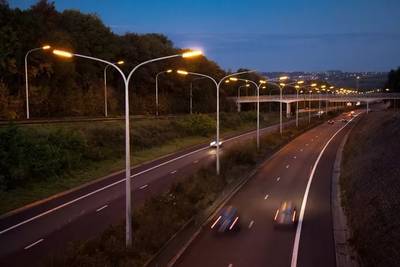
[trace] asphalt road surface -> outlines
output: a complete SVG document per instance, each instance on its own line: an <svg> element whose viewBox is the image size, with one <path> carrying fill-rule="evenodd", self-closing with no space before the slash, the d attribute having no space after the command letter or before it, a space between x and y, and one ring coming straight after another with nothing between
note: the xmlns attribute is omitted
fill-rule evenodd
<svg viewBox="0 0 400 267"><path fill-rule="evenodd" d="M338 117L333 125L325 123L303 134L285 146L277 153L263 164L259 170L226 205L231 205L237 208L240 216L240 231L216 235L210 228L215 219L211 220L209 224L204 227L196 239L179 259L174 266L209 267L260 267L264 266L279 267L297 266L306 267L336 267L331 208L331 178L337 150L344 136L348 132L353 121L347 125ZM299 214L303 199L314 166L316 166L313 178L311 183L303 217L301 231L297 230L299 223L288 229L278 229L274 227L273 218L277 209L283 201L293 201ZM294 249L296 230L300 239L298 249ZM293 260L297 265L292 264L292 254L298 255ZM316 162L320 155L320 161Z"/></svg>
<svg viewBox="0 0 400 267"><path fill-rule="evenodd" d="M122 222L125 215L125 187L124 172L109 177L78 190L65 194L35 205L13 215L0 219L0 266L39 266L50 253L62 253L70 241L86 239L92 237L101 232L111 224ZM209 148L207 144L189 149L143 165L132 170L133 205L136 207L140 205L147 199L152 196L166 191L172 183L195 171L203 165L215 161L215 150ZM238 142L250 139L255 137L255 131L225 140L221 152L226 148ZM261 133L266 133L278 130L279 124L262 129Z"/></svg>

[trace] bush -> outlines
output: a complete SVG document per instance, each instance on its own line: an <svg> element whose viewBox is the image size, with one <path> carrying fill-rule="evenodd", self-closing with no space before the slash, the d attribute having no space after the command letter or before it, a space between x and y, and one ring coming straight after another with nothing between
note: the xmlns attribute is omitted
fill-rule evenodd
<svg viewBox="0 0 400 267"><path fill-rule="evenodd" d="M82 162L83 153L86 149L86 145L82 137L79 133L70 132L63 130L47 133L40 133L31 129L27 129L23 130L16 126L11 125L0 129L0 185L3 190L8 190L22 185L36 179L41 180L54 178L79 166Z"/></svg>
<svg viewBox="0 0 400 267"><path fill-rule="evenodd" d="M215 120L209 116L208 115L200 114L196 114L194 115L188 116L181 118L174 122L173 123L174 128L179 132L180 132L186 135L199 136L207 136L214 132L215 130Z"/></svg>

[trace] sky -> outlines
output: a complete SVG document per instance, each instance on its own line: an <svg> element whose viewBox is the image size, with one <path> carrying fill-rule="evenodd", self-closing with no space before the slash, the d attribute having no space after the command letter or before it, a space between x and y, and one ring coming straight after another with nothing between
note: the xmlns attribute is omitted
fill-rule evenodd
<svg viewBox="0 0 400 267"><path fill-rule="evenodd" d="M85 13L96 13L116 34L123 34L127 32L146 33L161 33L167 35L174 43L176 47L187 48L201 48L208 58L215 61L225 69L249 68L267 72L274 71L319 71L332 70L355 71L387 71L400 65L400 0L189 0L54 0L57 10L77 9ZM8 0L10 7L29 8L36 0Z"/></svg>

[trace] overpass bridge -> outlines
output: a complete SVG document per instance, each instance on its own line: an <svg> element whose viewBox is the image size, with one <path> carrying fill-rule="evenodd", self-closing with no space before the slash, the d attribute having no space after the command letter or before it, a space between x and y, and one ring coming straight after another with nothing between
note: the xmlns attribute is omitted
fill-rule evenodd
<svg viewBox="0 0 400 267"><path fill-rule="evenodd" d="M295 94L287 94L282 96L282 100L280 99L280 95L260 95L259 99L260 103L266 103L281 102L286 104L286 111L288 118L291 113L291 104L298 102L313 102L317 101L324 104L327 109L328 109L331 103L338 103L343 105L345 103L351 103L352 105L359 102L365 104L368 110L370 103L379 102L385 100L395 100L400 99L400 93L382 93L380 94L349 94L345 95L329 94L299 94L299 97ZM257 96L241 96L239 97L231 97L229 98L237 104L238 113L241 111L241 105L248 103L257 103Z"/></svg>

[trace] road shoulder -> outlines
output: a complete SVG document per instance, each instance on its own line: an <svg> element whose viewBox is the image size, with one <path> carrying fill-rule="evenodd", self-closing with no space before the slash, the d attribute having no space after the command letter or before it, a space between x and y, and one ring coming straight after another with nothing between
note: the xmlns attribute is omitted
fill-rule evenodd
<svg viewBox="0 0 400 267"><path fill-rule="evenodd" d="M340 175L342 158L344 147L347 141L349 135L351 130L346 133L338 149L336 156L332 178L332 184L331 199L332 207L333 229L334 240L335 244L336 264L337 267L359 267L358 263L356 260L357 256L356 253L349 244L349 240L351 236L350 230L347 223L347 218L343 209L341 201Z"/></svg>

